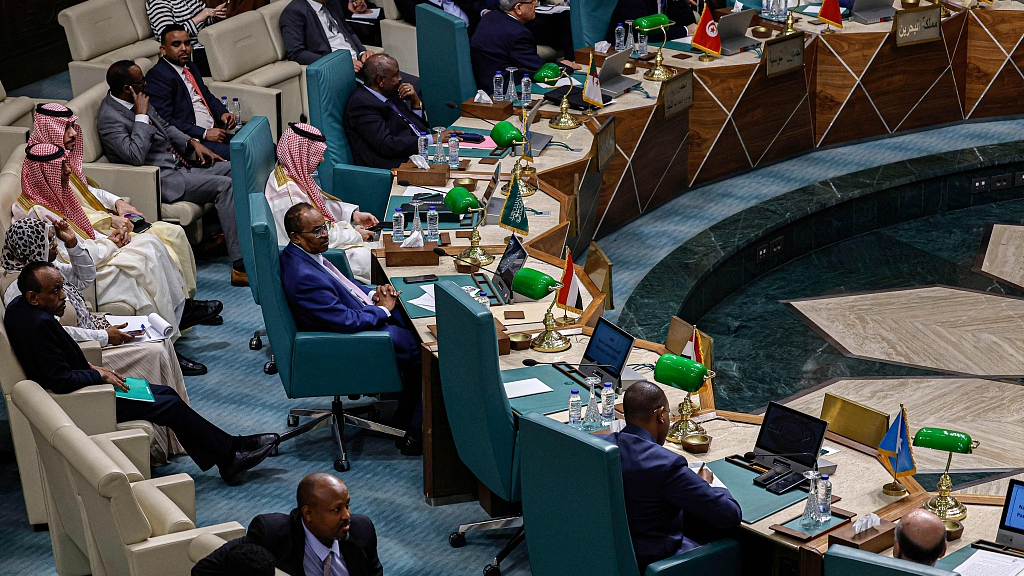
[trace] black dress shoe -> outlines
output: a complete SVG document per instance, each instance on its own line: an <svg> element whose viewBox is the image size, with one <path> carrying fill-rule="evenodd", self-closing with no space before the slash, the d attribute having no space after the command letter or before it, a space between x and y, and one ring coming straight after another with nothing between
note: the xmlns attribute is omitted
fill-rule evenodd
<svg viewBox="0 0 1024 576"><path fill-rule="evenodd" d="M403 438L395 441L396 446L402 455L409 456L422 456L422 435L419 433L407 432Z"/></svg>
<svg viewBox="0 0 1024 576"><path fill-rule="evenodd" d="M223 305L220 301L214 300L190 300L186 304L181 321L178 328L183 331L196 325L207 322L219 314L223 309Z"/></svg>
<svg viewBox="0 0 1024 576"><path fill-rule="evenodd" d="M208 371L205 365L187 358L180 354L176 354L181 371L184 376L198 376L205 375Z"/></svg>
<svg viewBox="0 0 1024 576"><path fill-rule="evenodd" d="M265 433L237 437L236 450L241 451L250 451L257 450L268 445L276 445L279 441L279 435L275 433Z"/></svg>
<svg viewBox="0 0 1024 576"><path fill-rule="evenodd" d="M214 326L218 326L223 324L225 319L219 314L205 321L199 323L205 325Z"/></svg>
<svg viewBox="0 0 1024 576"><path fill-rule="evenodd" d="M269 444L256 450L248 451L236 451L230 461L226 463L218 465L219 471L222 478L228 485L234 486L240 483L242 474L246 471L256 466L269 456L274 449L275 444Z"/></svg>

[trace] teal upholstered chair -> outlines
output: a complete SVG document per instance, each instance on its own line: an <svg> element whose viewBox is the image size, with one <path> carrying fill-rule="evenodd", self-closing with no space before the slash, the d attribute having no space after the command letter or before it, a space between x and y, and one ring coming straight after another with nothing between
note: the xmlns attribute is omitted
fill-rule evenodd
<svg viewBox="0 0 1024 576"><path fill-rule="evenodd" d="M495 326L490 310L483 307L453 282L445 281L435 284L436 312L440 377L449 422L459 456L480 482L502 499L511 502L520 502L519 463L516 428L512 411L501 380ZM460 526L450 537L450 543L456 548L465 544L465 532L471 531L518 527L517 531L483 572L488 575L499 573L499 564L523 538L522 520L516 516Z"/></svg>
<svg viewBox="0 0 1024 576"><path fill-rule="evenodd" d="M370 331L353 334L343 334L320 332L299 332L292 317L282 284L276 226L264 196L253 194L249 198L254 259L263 316L270 341L274 348L280 377L288 398L333 396L332 409L292 409L289 413L288 426L297 426L299 417L313 417L312 421L283 434L282 441L297 436L330 422L339 451L339 458L333 464L338 472L348 471L349 463L342 440L346 423L402 438L404 431L359 418L345 412L340 396L401 392L402 385L390 336L387 332ZM338 266L346 257L342 254L325 255L348 276L349 270ZM344 371L325 369L325 361L332 367L344 367ZM372 412L375 408L370 405L362 407Z"/></svg>
<svg viewBox="0 0 1024 576"><path fill-rule="evenodd" d="M449 101L459 104L476 94L476 85L473 74L467 25L464 21L428 3L421 3L416 6L417 47L419 60L420 84L423 94L425 112L432 126L448 126L460 116L460 111L446 108L445 103Z"/></svg>
<svg viewBox="0 0 1024 576"><path fill-rule="evenodd" d="M383 221L391 189L391 174L389 170L357 166L353 166L353 158L343 124L344 111L352 92L358 88L351 58L346 51L335 51L307 67L307 90L311 124L321 130L327 140L328 146L320 172L320 184L326 192L347 202L359 205L361 211L371 213Z"/></svg>
<svg viewBox="0 0 1024 576"><path fill-rule="evenodd" d="M578 49L593 45L597 42L605 39L612 14L617 2L616 0L574 0L570 15L571 29L574 49ZM580 64L586 65L586 61Z"/></svg>
<svg viewBox="0 0 1024 576"><path fill-rule="evenodd" d="M524 524L532 574L536 576L571 574L616 574L622 576L638 576L638 569L627 523L618 446L537 413L529 413L519 419L520 468ZM740 550L737 541L728 538L706 544L688 552L650 565L646 570L645 575L710 574L717 576L740 576ZM585 546L584 542L602 542L599 547ZM566 553L574 549L581 553Z"/></svg>
<svg viewBox="0 0 1024 576"><path fill-rule="evenodd" d="M824 576L956 576L955 572L915 563L905 560L892 558L869 552L840 545L831 545L824 556Z"/></svg>
<svg viewBox="0 0 1024 576"><path fill-rule="evenodd" d="M263 194L270 174L276 168L276 149L268 117L259 116L253 118L240 129L230 142L230 148L232 156L232 181L234 205L240 245L244 262L250 282L250 288L255 302L259 304L257 285L252 246L252 236L248 225L250 218L248 195L253 194Z"/></svg>

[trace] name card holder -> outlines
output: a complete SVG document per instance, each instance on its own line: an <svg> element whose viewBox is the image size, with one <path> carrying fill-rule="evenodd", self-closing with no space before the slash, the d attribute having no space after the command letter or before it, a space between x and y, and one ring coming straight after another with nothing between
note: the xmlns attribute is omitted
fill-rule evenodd
<svg viewBox="0 0 1024 576"><path fill-rule="evenodd" d="M929 3L922 6L897 11L893 21L892 33L895 38L896 48L937 41L941 39L941 9L938 3Z"/></svg>
<svg viewBox="0 0 1024 576"><path fill-rule="evenodd" d="M694 101L693 90L693 69L685 69L662 83L661 89L659 94L658 103L664 105L664 118L669 119L687 110L692 106Z"/></svg>
<svg viewBox="0 0 1024 576"><path fill-rule="evenodd" d="M793 72L804 70L804 33L799 32L770 39L765 41L762 58L766 61L766 77L770 79Z"/></svg>

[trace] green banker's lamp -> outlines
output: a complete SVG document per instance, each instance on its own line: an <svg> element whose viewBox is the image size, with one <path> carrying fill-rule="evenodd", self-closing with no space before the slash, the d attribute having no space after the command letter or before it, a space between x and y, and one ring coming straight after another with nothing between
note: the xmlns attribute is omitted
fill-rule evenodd
<svg viewBox="0 0 1024 576"><path fill-rule="evenodd" d="M714 373L708 370L706 366L693 360L671 353L660 356L655 366L654 377L656 382L682 390L686 392L686 396L679 406L680 420L673 424L669 431L667 439L675 444L696 443L707 439L688 439L688 437L701 435L706 437L706 431L697 423L689 419L694 410L689 396L703 387L706 381L714 377Z"/></svg>
<svg viewBox="0 0 1024 576"><path fill-rule="evenodd" d="M482 219L485 208L481 207L477 198L464 187L454 187L444 196L444 204L452 213L457 215L472 214L475 220L470 239L471 245L460 254L458 258L483 265L490 264L495 258L480 246L480 235L477 229Z"/></svg>
<svg viewBox="0 0 1024 576"><path fill-rule="evenodd" d="M633 27L644 34L648 34L655 30L661 30L663 35L663 40L657 51L653 67L643 75L645 79L653 81L662 82L667 80L675 75L674 71L664 66L663 49L667 41L667 28L675 24L664 14L651 14L634 20Z"/></svg>
<svg viewBox="0 0 1024 576"><path fill-rule="evenodd" d="M568 112L569 108L568 95L572 87L572 79L561 66L550 62L543 65L534 75L534 80L538 81L550 86L554 86L562 76L569 78L569 84L559 106L559 113L549 121L549 125L553 128L561 130L570 130L580 127L581 123Z"/></svg>
<svg viewBox="0 0 1024 576"><path fill-rule="evenodd" d="M535 269L523 267L513 276L512 291L534 300L538 300L561 288L562 284L549 275ZM540 352L551 353L563 351L571 347L571 343L568 338L557 331L555 318L552 313L552 309L557 297L551 301L544 317L544 330L531 340L531 348Z"/></svg>
<svg viewBox="0 0 1024 576"><path fill-rule="evenodd" d="M519 144L523 144L528 141L521 131L508 121L500 121L491 129L491 137L498 148L507 148ZM532 185L523 177L524 171L521 162L523 157L519 157L516 161L511 171L513 179L518 178L520 185L520 195L527 198L536 192L536 188ZM511 181L500 190L502 194L507 196L511 185Z"/></svg>
<svg viewBox="0 0 1024 576"><path fill-rule="evenodd" d="M914 437L913 445L949 452L945 472L940 478L937 488L939 494L931 499L923 506L943 520L963 520L967 514L967 508L951 495L952 483L948 474L953 453L970 454L980 444L972 440L970 435L963 432L931 427L920 428Z"/></svg>

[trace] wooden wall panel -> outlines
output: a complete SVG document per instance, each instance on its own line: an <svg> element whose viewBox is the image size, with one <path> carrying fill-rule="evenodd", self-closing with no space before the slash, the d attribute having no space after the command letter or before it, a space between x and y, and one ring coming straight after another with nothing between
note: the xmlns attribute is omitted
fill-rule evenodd
<svg viewBox="0 0 1024 576"><path fill-rule="evenodd" d="M57 23L57 15L61 10L86 0L1 0L0 5L0 79L7 90L17 88L66 70L70 54L63 28Z"/></svg>
<svg viewBox="0 0 1024 576"><path fill-rule="evenodd" d="M944 43L934 42L896 48L894 35L890 34L888 39L883 43L872 63L862 76L861 83L880 113L890 131L895 131L927 92L928 98L942 100L942 106L952 109L959 108L957 96L950 83L949 90L933 90L933 86L949 67L949 59Z"/></svg>
<svg viewBox="0 0 1024 576"><path fill-rule="evenodd" d="M867 94L862 87L856 86L831 127L819 145L826 146L887 134L886 128L869 99Z"/></svg>

